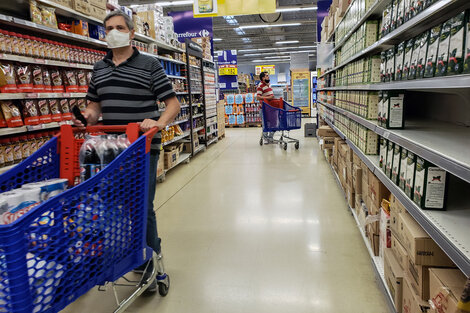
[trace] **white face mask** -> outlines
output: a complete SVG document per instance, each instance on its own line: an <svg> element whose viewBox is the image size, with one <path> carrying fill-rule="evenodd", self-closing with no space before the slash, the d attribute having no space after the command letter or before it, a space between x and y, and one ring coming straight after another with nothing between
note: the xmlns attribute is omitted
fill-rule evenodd
<svg viewBox="0 0 470 313"><path fill-rule="evenodd" d="M130 45L130 33L127 33L119 31L115 29L112 29L106 36L106 41L108 45L108 47L112 49L116 48L125 47Z"/></svg>

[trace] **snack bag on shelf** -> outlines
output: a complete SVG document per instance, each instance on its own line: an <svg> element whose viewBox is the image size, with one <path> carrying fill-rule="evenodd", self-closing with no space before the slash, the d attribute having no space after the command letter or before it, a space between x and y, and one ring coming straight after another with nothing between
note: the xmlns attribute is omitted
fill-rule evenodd
<svg viewBox="0 0 470 313"><path fill-rule="evenodd" d="M14 105L12 101L1 101L0 103L3 114L3 115L8 126L9 127L18 127L23 126L23 120L22 122L20 111L16 105Z"/></svg>
<svg viewBox="0 0 470 313"><path fill-rule="evenodd" d="M51 73L52 90L55 94L56 93L64 92L64 86L61 72L57 68L53 68L55 69L52 69L50 73Z"/></svg>
<svg viewBox="0 0 470 313"><path fill-rule="evenodd" d="M49 70L46 68L48 67L43 67L42 71L43 77L43 92L50 93L52 92L52 87L51 76Z"/></svg>
<svg viewBox="0 0 470 313"><path fill-rule="evenodd" d="M85 70L81 69L77 71L77 74L78 92L86 93L88 90L87 74Z"/></svg>
<svg viewBox="0 0 470 313"><path fill-rule="evenodd" d="M65 87L65 91L67 92L74 93L78 92L79 88L78 84L77 79L76 71L72 69L67 69L63 71L63 79Z"/></svg>
<svg viewBox="0 0 470 313"><path fill-rule="evenodd" d="M42 99L38 100L38 106L40 114L40 123L44 124L53 122L52 121L52 119L50 110L48 102L46 99Z"/></svg>
<svg viewBox="0 0 470 313"><path fill-rule="evenodd" d="M85 98L81 98L77 100L77 104L80 109L83 113L84 110L85 112L86 106L87 103Z"/></svg>
<svg viewBox="0 0 470 313"><path fill-rule="evenodd" d="M53 122L61 122L62 120L62 114L60 108L59 100L57 99L49 99L49 105L51 112L51 117Z"/></svg>
<svg viewBox="0 0 470 313"><path fill-rule="evenodd" d="M72 112L73 107L77 105L77 99L73 98L69 99L68 101L70 112Z"/></svg>
<svg viewBox="0 0 470 313"><path fill-rule="evenodd" d="M27 99L23 100L22 101L22 109L24 121L25 126L26 125L37 125L40 123L39 120L39 114L37 106L37 100Z"/></svg>
<svg viewBox="0 0 470 313"><path fill-rule="evenodd" d="M55 10L56 9L45 6L40 6L42 18L42 24L45 26L58 29L57 22L57 21L55 13Z"/></svg>
<svg viewBox="0 0 470 313"><path fill-rule="evenodd" d="M30 12L31 20L33 23L42 24L43 20L42 14L40 9L36 1L34 0L30 0L29 5L30 3Z"/></svg>
<svg viewBox="0 0 470 313"><path fill-rule="evenodd" d="M64 98L59 100L59 104L62 115L62 119L65 120L72 120L72 114L69 106L69 102L68 99Z"/></svg>
<svg viewBox="0 0 470 313"><path fill-rule="evenodd" d="M10 63L4 63L0 62L0 92L3 93L17 93L16 76L16 72L14 66Z"/></svg>
<svg viewBox="0 0 470 313"><path fill-rule="evenodd" d="M33 92L37 92L39 93L44 92L43 72L43 68L39 65L33 65L32 68L33 88Z"/></svg>
<svg viewBox="0 0 470 313"><path fill-rule="evenodd" d="M3 115L2 110L0 110L0 128L8 127L7 123Z"/></svg>
<svg viewBox="0 0 470 313"><path fill-rule="evenodd" d="M16 65L16 71L18 83L18 92L33 92L33 86L32 79L31 66L26 64Z"/></svg>

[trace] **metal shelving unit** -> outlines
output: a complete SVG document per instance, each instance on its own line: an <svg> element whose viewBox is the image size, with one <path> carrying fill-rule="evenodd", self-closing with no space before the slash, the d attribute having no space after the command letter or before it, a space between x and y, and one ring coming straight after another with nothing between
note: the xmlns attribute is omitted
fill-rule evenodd
<svg viewBox="0 0 470 313"><path fill-rule="evenodd" d="M394 142L433 163L465 181L470 182L470 128L437 121L406 121L405 129L399 130L386 129L377 125L374 121L370 121L338 107L318 101L321 104L352 119L383 137Z"/></svg>
<svg viewBox="0 0 470 313"><path fill-rule="evenodd" d="M388 49L392 46L418 35L431 28L445 21L470 7L470 2L466 0L440 0L433 4L422 12L380 39L370 46L349 58L348 60L342 62L337 66L321 75L320 78L331 73L353 61L363 57L383 51ZM361 25L355 25L358 27Z"/></svg>
<svg viewBox="0 0 470 313"><path fill-rule="evenodd" d="M186 65L186 63L182 61L173 59L158 55L157 58L161 60L168 61L173 63L182 65Z"/></svg>
<svg viewBox="0 0 470 313"><path fill-rule="evenodd" d="M167 75L168 78L179 79L187 80L187 78L183 76L173 75Z"/></svg>
<svg viewBox="0 0 470 313"><path fill-rule="evenodd" d="M216 137L208 141L207 146L208 146L214 143L218 142L218 138Z"/></svg>
<svg viewBox="0 0 470 313"><path fill-rule="evenodd" d="M202 126L200 127L196 127L198 128L193 129L193 133L196 133L201 130L205 128L206 127Z"/></svg>
<svg viewBox="0 0 470 313"><path fill-rule="evenodd" d="M54 66L65 67L85 69L91 70L93 69L93 65L82 64L57 61L45 59L14 55L0 53L0 60L13 61L25 63L36 64L41 64Z"/></svg>
<svg viewBox="0 0 470 313"><path fill-rule="evenodd" d="M171 140L169 141L165 141L167 142L162 143L162 146L165 146L180 140L183 139L191 134L192 133L188 131L183 134L183 135L175 137Z"/></svg>
<svg viewBox="0 0 470 313"><path fill-rule="evenodd" d="M326 121L346 142L369 168L379 179L397 198L414 218L429 235L444 251L468 278L470 275L470 236L468 236L468 221L470 221L470 209L464 202L448 206L446 211L442 211L422 210L402 191L400 187L393 183L378 166L379 160L379 156L367 156L339 131L330 121Z"/></svg>
<svg viewBox="0 0 470 313"><path fill-rule="evenodd" d="M26 99L32 99L53 98L82 98L86 97L86 93L1 93L0 96L0 100L5 100Z"/></svg>
<svg viewBox="0 0 470 313"><path fill-rule="evenodd" d="M201 117L203 117L205 115L202 113L195 115L191 118L195 119Z"/></svg>
<svg viewBox="0 0 470 313"><path fill-rule="evenodd" d="M189 121L189 119L186 119L182 120L176 121L168 125L168 126L172 126L187 122Z"/></svg>

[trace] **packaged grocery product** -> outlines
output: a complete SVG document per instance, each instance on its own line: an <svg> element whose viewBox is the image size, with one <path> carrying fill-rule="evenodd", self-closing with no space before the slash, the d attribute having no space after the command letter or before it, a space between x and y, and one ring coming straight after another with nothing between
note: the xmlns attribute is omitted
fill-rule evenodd
<svg viewBox="0 0 470 313"><path fill-rule="evenodd" d="M62 113L62 119L65 120L71 120L72 118L72 114L70 110L69 103L68 99L64 98L59 100L60 109Z"/></svg>
<svg viewBox="0 0 470 313"><path fill-rule="evenodd" d="M77 105L77 99L73 98L71 98L71 100L70 98L68 102L69 106L70 112L72 112L73 107Z"/></svg>
<svg viewBox="0 0 470 313"><path fill-rule="evenodd" d="M402 80L403 70L404 61L405 49L405 42L403 42L398 45L396 54L395 59L395 80L399 81Z"/></svg>
<svg viewBox="0 0 470 313"><path fill-rule="evenodd" d="M81 183L92 177L96 175L101 169L101 161L97 151L99 145L102 140L100 136L91 136L87 135L79 153L80 175Z"/></svg>
<svg viewBox="0 0 470 313"><path fill-rule="evenodd" d="M88 71L86 75L87 81L87 85L91 85L90 84L92 77L93 72L92 71Z"/></svg>
<svg viewBox="0 0 470 313"><path fill-rule="evenodd" d="M0 110L0 128L8 127L8 126L2 112L2 110Z"/></svg>
<svg viewBox="0 0 470 313"><path fill-rule="evenodd" d="M79 108L82 112L85 111L86 107L86 100L85 98L81 98L79 99L78 99L76 103Z"/></svg>
<svg viewBox="0 0 470 313"><path fill-rule="evenodd" d="M393 0L392 3L391 19L390 26L390 30L393 30L397 28L397 19L399 7L399 0Z"/></svg>
<svg viewBox="0 0 470 313"><path fill-rule="evenodd" d="M55 92L64 92L64 86L61 72L57 68L53 68L55 69L52 69L50 73L51 73L52 91Z"/></svg>
<svg viewBox="0 0 470 313"><path fill-rule="evenodd" d="M382 36L384 36L389 33L391 29L392 13L392 3L390 3L384 10L382 16L382 27L381 32Z"/></svg>
<svg viewBox="0 0 470 313"><path fill-rule="evenodd" d="M391 129L400 129L404 128L404 94L398 91L388 91L389 100L387 110L387 117L385 123L386 128Z"/></svg>
<svg viewBox="0 0 470 313"><path fill-rule="evenodd" d="M52 121L52 119L50 110L48 102L46 99L42 99L38 100L38 107L40 114L40 123L42 124L51 123Z"/></svg>
<svg viewBox="0 0 470 313"><path fill-rule="evenodd" d="M405 3L409 0L398 0L397 5L397 10L396 23L396 27L398 27L402 25L404 23L405 19Z"/></svg>
<svg viewBox="0 0 470 313"><path fill-rule="evenodd" d="M20 141L21 139L22 152L23 160L27 158L31 155L30 146L30 144L28 140L27 141L27 136L21 136Z"/></svg>
<svg viewBox="0 0 470 313"><path fill-rule="evenodd" d="M68 181L67 179L57 178L58 179L53 179L32 183L23 185L21 188L23 190L34 190L39 189L39 198L40 202L44 202L57 195L61 193L67 189Z"/></svg>
<svg viewBox="0 0 470 313"><path fill-rule="evenodd" d="M88 91L87 74L85 70L81 69L79 70L78 70L76 74L77 78L78 86L78 92L86 93Z"/></svg>
<svg viewBox="0 0 470 313"><path fill-rule="evenodd" d="M380 67L380 72L381 82L386 82L386 75L387 59L387 55L386 51L382 51L380 55L381 60Z"/></svg>
<svg viewBox="0 0 470 313"><path fill-rule="evenodd" d="M416 165L415 182L413 196L413 200L417 205L423 209L445 209L447 190L446 182L447 172L444 170L417 156Z"/></svg>
<svg viewBox="0 0 470 313"><path fill-rule="evenodd" d="M14 137L12 138L11 138L13 149L14 163L19 163L21 162L23 158L22 151L22 146L19 138L18 137Z"/></svg>
<svg viewBox="0 0 470 313"><path fill-rule="evenodd" d="M37 150L37 141L35 140L35 136L32 134L29 134L27 135L28 139L29 143L30 141L30 148L31 154L35 153Z"/></svg>
<svg viewBox="0 0 470 313"><path fill-rule="evenodd" d="M428 78L429 77L433 77L436 69L437 56L439 43L439 39L441 31L441 25L439 25L431 29L430 33L429 42L427 50L426 65L425 70L424 77Z"/></svg>
<svg viewBox="0 0 470 313"><path fill-rule="evenodd" d="M49 105L51 113L52 122L58 122L62 121L62 114L60 108L59 100L57 99L49 99Z"/></svg>
<svg viewBox="0 0 470 313"><path fill-rule="evenodd" d="M386 61L385 80L387 82L394 81L395 79L395 74L394 76L395 70L395 48L392 48L386 51Z"/></svg>
<svg viewBox="0 0 470 313"><path fill-rule="evenodd" d="M59 23L58 26L59 29L69 32L72 32L72 25L70 24L63 23Z"/></svg>
<svg viewBox="0 0 470 313"><path fill-rule="evenodd" d="M57 21L55 13L55 9L50 7L44 6L40 6L42 18L42 23L45 27L46 26L54 28L57 28Z"/></svg>
<svg viewBox="0 0 470 313"><path fill-rule="evenodd" d="M42 71L43 75L43 80L44 92L48 93L51 92L52 92L52 85L51 76L49 71L47 67L43 67Z"/></svg>
<svg viewBox="0 0 470 313"><path fill-rule="evenodd" d="M464 47L465 23L465 12L463 12L451 19L450 41L449 48L449 55L447 71L447 75L451 75L460 74L463 69Z"/></svg>
<svg viewBox="0 0 470 313"><path fill-rule="evenodd" d="M33 92L37 92L39 93L44 92L43 74L43 70L42 66L38 65L32 65L33 91Z"/></svg>
<svg viewBox="0 0 470 313"><path fill-rule="evenodd" d="M88 37L89 36L89 32L88 23L84 21L80 20L74 20L72 23L72 32L76 34Z"/></svg>
<svg viewBox="0 0 470 313"><path fill-rule="evenodd" d="M437 63L435 72L435 76L445 76L447 73L447 68L449 55L450 35L451 28L452 24L451 20L448 20L442 25L439 39L439 43L437 55Z"/></svg>
<svg viewBox="0 0 470 313"><path fill-rule="evenodd" d="M0 225L6 225L12 223L28 212L40 203L39 192L41 191L38 188L30 190L26 190L16 189L0 194L0 202L6 204L7 212L3 213L0 217Z"/></svg>
<svg viewBox="0 0 470 313"><path fill-rule="evenodd" d="M78 87L76 71L71 69L67 69L63 71L63 79L65 87L66 92L69 92L74 93L78 92Z"/></svg>
<svg viewBox="0 0 470 313"><path fill-rule="evenodd" d="M13 102L8 100L9 101L1 101L0 103L3 114L3 115L8 126L9 127L18 127L23 126L23 122L21 118L20 110L18 108Z"/></svg>
<svg viewBox="0 0 470 313"><path fill-rule="evenodd" d="M16 72L14 66L10 63L4 62L0 62L0 92L3 93L15 93L19 91L17 91L16 76Z"/></svg>
<svg viewBox="0 0 470 313"><path fill-rule="evenodd" d="M18 81L18 92L33 92L33 85L32 78L31 65L25 64L20 64L16 66L16 74Z"/></svg>
<svg viewBox="0 0 470 313"><path fill-rule="evenodd" d="M22 109L24 121L25 126L26 125L37 125L40 123L39 120L39 113L37 105L37 100L27 99L23 100L22 101Z"/></svg>
<svg viewBox="0 0 470 313"><path fill-rule="evenodd" d="M414 42L412 52L410 65L407 79L410 80L416 79L417 69L418 60L420 47L420 42L419 37L418 37L414 39Z"/></svg>
<svg viewBox="0 0 470 313"><path fill-rule="evenodd" d="M427 31L420 36L419 41L419 53L418 57L416 74L416 78L423 78L424 76L426 64L427 50L430 35L430 31Z"/></svg>
<svg viewBox="0 0 470 313"><path fill-rule="evenodd" d="M30 11L31 21L34 23L42 24L42 14L40 9L36 1L34 0L30 0L29 5L30 3Z"/></svg>

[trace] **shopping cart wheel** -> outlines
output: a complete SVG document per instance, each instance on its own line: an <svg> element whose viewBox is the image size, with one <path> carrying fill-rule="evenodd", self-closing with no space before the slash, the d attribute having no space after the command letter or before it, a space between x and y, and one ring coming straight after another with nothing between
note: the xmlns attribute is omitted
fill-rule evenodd
<svg viewBox="0 0 470 313"><path fill-rule="evenodd" d="M164 280L162 281L158 281L158 286L159 294L163 297L165 297L168 293L170 286L170 278L168 274L165 274L166 276Z"/></svg>
<svg viewBox="0 0 470 313"><path fill-rule="evenodd" d="M295 145L295 149L297 149L298 150L300 145L299 142L296 142Z"/></svg>
<svg viewBox="0 0 470 313"><path fill-rule="evenodd" d="M286 150L287 150L288 145L286 144L288 143L284 143L283 145L283 149Z"/></svg>
<svg viewBox="0 0 470 313"><path fill-rule="evenodd" d="M261 138L259 142L260 146L264 145L263 144L263 138Z"/></svg>

